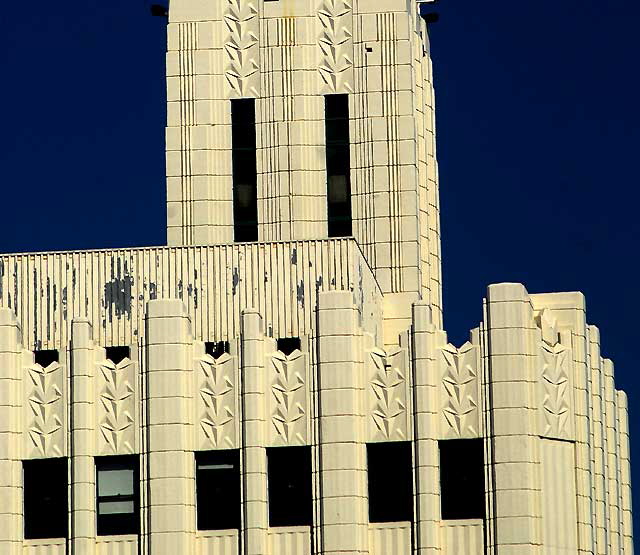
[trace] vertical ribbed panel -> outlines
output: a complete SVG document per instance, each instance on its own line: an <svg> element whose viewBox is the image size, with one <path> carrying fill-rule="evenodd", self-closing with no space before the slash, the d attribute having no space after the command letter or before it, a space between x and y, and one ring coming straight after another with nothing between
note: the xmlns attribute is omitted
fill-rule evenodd
<svg viewBox="0 0 640 555"><path fill-rule="evenodd" d="M24 555L66 555L66 544L65 540L55 539L51 540L37 540L27 541L24 543L23 552Z"/></svg>
<svg viewBox="0 0 640 555"><path fill-rule="evenodd" d="M470 520L466 521L443 521L441 525L442 539L442 551L443 555L482 555L485 553L484 548L484 537L483 522L480 520Z"/></svg>
<svg viewBox="0 0 640 555"><path fill-rule="evenodd" d="M410 523L399 522L397 523L371 524L369 533L370 539L370 555L410 555L412 552L411 529Z"/></svg>
<svg viewBox="0 0 640 555"><path fill-rule="evenodd" d="M116 537L103 539L98 539L96 546L96 555L138 555L138 542L137 537L126 536L121 538Z"/></svg>
<svg viewBox="0 0 640 555"><path fill-rule="evenodd" d="M228 530L226 531L214 531L203 533L197 537L197 542L196 555L238 555L238 534L237 530Z"/></svg>
<svg viewBox="0 0 640 555"><path fill-rule="evenodd" d="M270 553L273 555L311 555L311 536L309 527L303 527L294 527L272 528L269 532L269 539Z"/></svg>
<svg viewBox="0 0 640 555"><path fill-rule="evenodd" d="M60 348L67 345L72 317L87 318L92 325L96 342L101 345L125 345L134 343L142 331L145 304L155 298L182 300L187 307L195 338L201 340L221 340L238 335L240 311L247 307L255 308L264 315L267 335L274 333L284 337L305 335L311 331L318 291L351 290L357 293L356 300L366 320L375 311L379 290L354 241L347 239L265 244L261 243L197 247L178 247L14 255L0 257L0 306L9 307L15 312L24 334L25 347L34 348Z"/></svg>
<svg viewBox="0 0 640 555"><path fill-rule="evenodd" d="M573 443L559 440L541 439L542 497L543 552L548 555L575 555L578 549L575 471L575 447Z"/></svg>

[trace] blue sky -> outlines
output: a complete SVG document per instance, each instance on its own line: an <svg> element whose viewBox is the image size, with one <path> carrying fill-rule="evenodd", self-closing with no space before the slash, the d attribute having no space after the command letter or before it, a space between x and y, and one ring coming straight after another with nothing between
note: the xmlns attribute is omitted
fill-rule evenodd
<svg viewBox="0 0 640 555"><path fill-rule="evenodd" d="M631 346L638 342L638 241L640 230L637 166L640 129L637 23L640 19L640 3L629 0L565 0L551 3L442 0L437 8L442 18L431 30L436 75L444 269L445 325L453 342L461 344L481 317L482 300L489 282L522 281L531 292L579 290L586 294L589 321L601 328L603 354L616 362L616 383L630 395L634 481L640 485L640 428L634 403L640 396L640 380ZM0 220L0 252L163 244L165 240L164 136L165 102L164 67L165 31L162 19L150 17L148 0L113 0L103 3L74 0L53 3L39 1L6 3L0 13L0 69L3 75L0 104L4 108L0 150L3 210Z"/></svg>

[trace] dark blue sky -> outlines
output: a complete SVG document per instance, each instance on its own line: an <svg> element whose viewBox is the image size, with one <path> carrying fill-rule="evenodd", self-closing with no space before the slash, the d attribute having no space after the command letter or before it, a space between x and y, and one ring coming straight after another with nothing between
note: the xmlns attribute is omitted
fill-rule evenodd
<svg viewBox="0 0 640 555"><path fill-rule="evenodd" d="M640 80L638 76L640 3L632 0L563 0L559 2L483 2L464 0L442 0L438 6L442 21L433 26L432 35L437 91L444 269L445 324L453 341L460 344L481 318L481 302L489 282L522 281L531 292L581 290L587 297L589 322L601 327L603 354L616 362L616 383L630 395L636 504L640 508L640 428L634 403L640 396L640 383L631 346L638 342L637 243L640 234L637 153L640 142ZM165 108L164 62L165 32L163 20L148 16L148 0L114 0L104 3L73 0L52 3L37 0L5 3L0 12L0 70L3 77L0 95L3 117L0 151L3 210L0 219L0 252L164 244L165 238L164 134Z"/></svg>

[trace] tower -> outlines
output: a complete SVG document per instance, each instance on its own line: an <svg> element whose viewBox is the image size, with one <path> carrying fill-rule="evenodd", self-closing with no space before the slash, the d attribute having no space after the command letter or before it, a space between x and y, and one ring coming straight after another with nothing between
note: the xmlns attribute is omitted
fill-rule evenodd
<svg viewBox="0 0 640 555"><path fill-rule="evenodd" d="M282 241L354 236L371 268L391 310L408 319L411 303L420 298L429 301L436 323L441 323L441 284L437 165L435 153L434 96L428 34L425 22L416 3L399 0L379 2L351 0L300 0L199 2L195 0L172 0L168 28L167 82L168 100L167 149L168 244L224 244L237 240Z"/></svg>
<svg viewBox="0 0 640 555"><path fill-rule="evenodd" d="M432 75L425 1L399 0L172 0L168 14L167 93L167 247L0 255L0 550L1 554L95 555L376 555L633 554L627 397L615 387L612 361L601 357L599 329L587 324L585 298L577 292L531 294L519 283L489 285L481 321L462 346L451 345L442 324L438 195Z"/></svg>

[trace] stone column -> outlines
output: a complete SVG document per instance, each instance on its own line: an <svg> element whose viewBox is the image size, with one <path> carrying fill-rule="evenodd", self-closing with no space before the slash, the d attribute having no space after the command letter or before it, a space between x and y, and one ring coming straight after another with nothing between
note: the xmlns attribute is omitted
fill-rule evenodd
<svg viewBox="0 0 640 555"><path fill-rule="evenodd" d="M320 426L319 433L321 488L321 521L323 525L322 555L368 553L368 517L364 401L364 374L362 366L362 340L358 322L358 313L353 304L352 293L344 291L319 292L317 317L319 394L319 410Z"/></svg>
<svg viewBox="0 0 640 555"><path fill-rule="evenodd" d="M440 525L439 456L437 436L438 424L438 380L439 374L437 366L437 331L431 320L431 307L429 302L421 302L413 305L413 374L416 489L416 552L420 555L432 555L440 552Z"/></svg>
<svg viewBox="0 0 640 555"><path fill-rule="evenodd" d="M191 416L192 340L189 317L181 300L153 300L148 303L146 321L147 362L146 373L147 400L146 404L147 418L148 502L149 519L148 526L150 555L192 554L195 546L195 478Z"/></svg>
<svg viewBox="0 0 640 555"><path fill-rule="evenodd" d="M72 322L71 333L71 362L70 366L71 384L71 420L70 424L71 436L71 523L70 536L71 554L76 555L90 555L95 552L96 530L96 493L94 456L95 452L94 445L95 432L94 427L94 372L95 366L91 324L87 320L79 319Z"/></svg>
<svg viewBox="0 0 640 555"><path fill-rule="evenodd" d="M618 427L619 440L620 474L621 478L620 482L621 512L621 541L624 555L633 555L634 551L633 540L633 532L632 509L630 463L629 440L628 415L628 402L626 394L621 391L617 391Z"/></svg>
<svg viewBox="0 0 640 555"><path fill-rule="evenodd" d="M493 514L488 516L493 518L495 547L498 553L505 555L526 553L530 555L541 553L540 492L541 488L536 434L537 338L531 303L525 288L520 284L505 284L490 285L488 292L488 311L489 385L492 420L492 428L489 433L491 443L494 468Z"/></svg>
<svg viewBox="0 0 640 555"><path fill-rule="evenodd" d="M266 418L266 375L265 377L262 319L259 313L253 310L246 310L242 313L241 330L241 367L243 426L243 468L244 524L244 555L266 555L268 551L267 461L265 448L267 427Z"/></svg>
<svg viewBox="0 0 640 555"><path fill-rule="evenodd" d="M12 311L1 307L0 312L0 552L4 555L18 555L22 553L22 476L20 451L21 445L20 415L22 382L21 377L21 333Z"/></svg>

